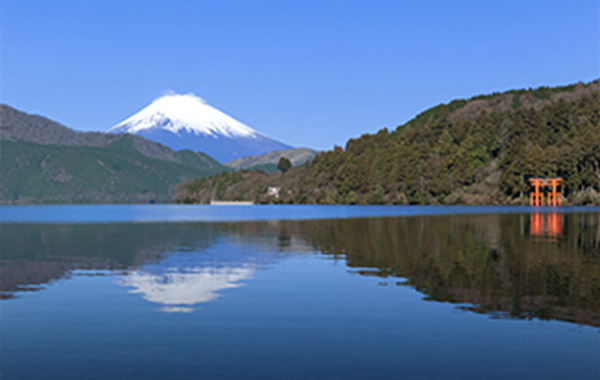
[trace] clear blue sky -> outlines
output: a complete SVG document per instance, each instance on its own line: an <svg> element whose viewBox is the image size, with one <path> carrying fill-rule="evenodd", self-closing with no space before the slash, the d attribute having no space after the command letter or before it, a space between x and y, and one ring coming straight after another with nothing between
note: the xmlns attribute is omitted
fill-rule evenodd
<svg viewBox="0 0 600 380"><path fill-rule="evenodd" d="M167 90L196 93L215 106L265 134L290 144L322 149L383 127L394 128L432 105L494 91L595 80L600 75L599 0L565 1L310 1L176 1L59 1L1 0L1 101L24 111L41 114L78 130L105 130L148 104Z"/></svg>

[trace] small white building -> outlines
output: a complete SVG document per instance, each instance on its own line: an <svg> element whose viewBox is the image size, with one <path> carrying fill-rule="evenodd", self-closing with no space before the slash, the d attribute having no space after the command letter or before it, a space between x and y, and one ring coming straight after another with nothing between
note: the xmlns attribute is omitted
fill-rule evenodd
<svg viewBox="0 0 600 380"><path fill-rule="evenodd" d="M272 196L278 199L279 198L280 188L280 187L271 186L267 188L267 195Z"/></svg>

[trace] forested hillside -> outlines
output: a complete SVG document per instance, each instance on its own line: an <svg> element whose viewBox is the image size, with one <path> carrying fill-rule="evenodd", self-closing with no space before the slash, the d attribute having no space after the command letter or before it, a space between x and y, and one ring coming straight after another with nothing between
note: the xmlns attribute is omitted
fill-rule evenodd
<svg viewBox="0 0 600 380"><path fill-rule="evenodd" d="M162 145L137 136L77 132L43 117L27 114L2 104L0 108L0 203L8 204L39 203L93 203L170 202L174 196L174 184L197 177L212 175L218 172L230 170L203 153L195 153L189 150L176 152Z"/></svg>
<svg viewBox="0 0 600 380"><path fill-rule="evenodd" d="M384 129L375 134L349 140L343 151L336 149L317 155L310 163L281 175L256 172L222 174L207 180L197 180L181 187L176 196L177 202L206 202L211 199L238 200L244 199L260 202L347 204L503 204L526 203L529 189L528 177L560 176L564 178L563 194L568 202L579 204L599 202L600 164L600 112L599 85L597 81L563 87L516 90L455 101L429 109L393 131ZM268 186L280 188L278 198L267 194Z"/></svg>

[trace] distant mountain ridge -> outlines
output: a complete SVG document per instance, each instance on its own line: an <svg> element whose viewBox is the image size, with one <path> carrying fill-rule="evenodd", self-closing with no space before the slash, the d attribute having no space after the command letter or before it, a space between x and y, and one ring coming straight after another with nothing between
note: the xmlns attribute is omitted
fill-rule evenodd
<svg viewBox="0 0 600 380"><path fill-rule="evenodd" d="M121 134L108 134L100 132L81 132L73 130L49 119L44 117L25 113L7 105L0 105L1 115L0 125L1 139L5 141L24 141L44 145L54 145L100 147L104 147L125 137ZM126 136L140 153L152 158L181 163L177 153L166 146L135 135Z"/></svg>
<svg viewBox="0 0 600 380"><path fill-rule="evenodd" d="M0 184L0 203L62 203L169 202L174 192L174 185L184 180L230 170L205 154L187 150L176 152L165 146L138 136L126 134L107 134L95 132L77 132L44 117L24 113L6 105L0 105L0 173L2 180Z"/></svg>
<svg viewBox="0 0 600 380"><path fill-rule="evenodd" d="M273 151L291 148L290 146L269 138L219 110L210 106L202 99L192 94L169 94L155 100L145 108L108 130L109 133L126 133L135 134L166 145L175 150L186 149L204 152L220 162L224 162L250 155L258 155Z"/></svg>
<svg viewBox="0 0 600 380"><path fill-rule="evenodd" d="M244 169L249 169L251 168L269 164L276 165L281 157L284 157L290 160L293 166L298 166L303 164L308 161L312 160L318 152L308 148L294 148L290 149L282 150L266 153L262 155L244 157L231 161L225 163L226 166L239 170Z"/></svg>

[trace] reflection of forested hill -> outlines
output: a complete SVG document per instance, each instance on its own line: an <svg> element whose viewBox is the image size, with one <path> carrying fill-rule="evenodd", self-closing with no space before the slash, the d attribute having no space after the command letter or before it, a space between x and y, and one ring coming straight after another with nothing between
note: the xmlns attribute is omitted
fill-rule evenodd
<svg viewBox="0 0 600 380"><path fill-rule="evenodd" d="M529 235L529 215L497 215L350 220L302 223L302 231L324 254L345 256L348 266L360 274L385 277L401 277L432 300L476 304L472 310L487 312L506 312L513 316L563 320L600 326L600 214L564 214L562 218L562 238L545 239Z"/></svg>
<svg viewBox="0 0 600 380"><path fill-rule="evenodd" d="M552 221L559 224L559 236L538 236L529 215L485 215L414 217L375 219L229 223L214 223L27 225L3 224L1 233L0 290L5 298L13 296L16 291L32 288L69 275L74 269L124 269L136 276L125 279L150 299L160 299L146 289L155 283L157 276L172 275L183 281L172 283L182 287L170 287L169 299L197 300L199 292L194 292L194 297L176 297L177 293L196 283L203 267L224 268L224 275L217 278L215 290L228 286L230 278L242 278L265 263L294 252L318 251L329 256L345 260L351 271L364 275L404 279L431 300L473 304L469 310L529 318L555 319L600 326L600 214L564 214ZM227 249L204 253L223 243ZM242 277L235 267L250 272ZM196 281L184 281L194 273ZM214 295L206 291L206 299Z"/></svg>

